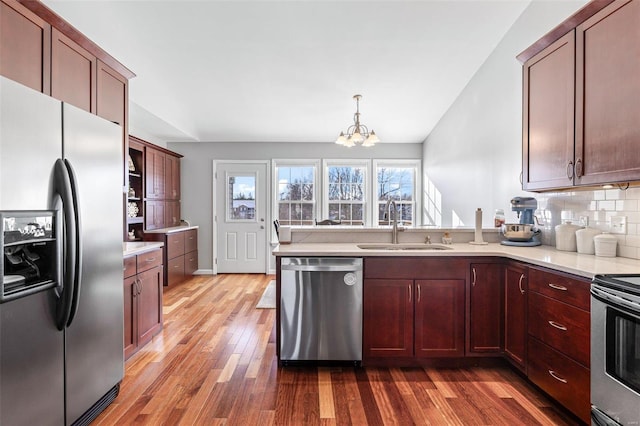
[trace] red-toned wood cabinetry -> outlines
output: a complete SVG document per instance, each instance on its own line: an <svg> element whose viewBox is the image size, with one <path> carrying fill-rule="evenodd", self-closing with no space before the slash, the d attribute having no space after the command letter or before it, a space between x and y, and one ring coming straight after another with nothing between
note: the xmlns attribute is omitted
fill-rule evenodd
<svg viewBox="0 0 640 426"><path fill-rule="evenodd" d="M197 228L179 229L166 232L151 232L145 233L145 240L152 241L160 241L164 243L165 251L164 265L166 265L165 272L165 285L169 286L177 284L192 276L198 268L197 233Z"/></svg>
<svg viewBox="0 0 640 426"><path fill-rule="evenodd" d="M474 262L470 266L471 279L470 288L469 343L469 352L481 354L485 356L490 354L501 355L502 351L501 338L502 310L502 296L501 292L503 267L501 261L493 261L489 263Z"/></svg>
<svg viewBox="0 0 640 426"><path fill-rule="evenodd" d="M640 181L640 104L636 101L640 96L640 2L633 0L604 0L590 3L520 55L518 57L523 63L523 189L536 191Z"/></svg>
<svg viewBox="0 0 640 426"><path fill-rule="evenodd" d="M538 386L561 403L585 422L590 422L590 304L589 281L566 274L558 273L530 266L529 272L528 317L528 377Z"/></svg>
<svg viewBox="0 0 640 426"><path fill-rule="evenodd" d="M522 371L526 373L527 357L527 303L528 281L528 268L520 263L513 262L509 262L505 265L504 272L504 353L506 357L511 363Z"/></svg>
<svg viewBox="0 0 640 426"><path fill-rule="evenodd" d="M443 357L464 357L465 315L465 268L460 268L467 262L457 259L398 258L365 258L364 275L363 355L366 362L381 358L396 358L401 359Z"/></svg>
<svg viewBox="0 0 640 426"><path fill-rule="evenodd" d="M124 258L124 354L127 359L147 343L162 329L162 291L163 285L162 248Z"/></svg>
<svg viewBox="0 0 640 426"><path fill-rule="evenodd" d="M50 95L51 67L51 54L50 50L51 40L51 25L16 1L1 0L0 5L0 74L35 90Z"/></svg>

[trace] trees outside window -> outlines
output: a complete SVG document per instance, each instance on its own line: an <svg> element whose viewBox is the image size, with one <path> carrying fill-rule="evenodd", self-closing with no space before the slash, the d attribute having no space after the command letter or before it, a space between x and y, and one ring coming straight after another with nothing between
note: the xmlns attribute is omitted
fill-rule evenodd
<svg viewBox="0 0 640 426"><path fill-rule="evenodd" d="M316 185L316 165L312 163L304 164L291 164L275 162L277 209L276 217L282 225L313 225L315 220L317 183Z"/></svg>

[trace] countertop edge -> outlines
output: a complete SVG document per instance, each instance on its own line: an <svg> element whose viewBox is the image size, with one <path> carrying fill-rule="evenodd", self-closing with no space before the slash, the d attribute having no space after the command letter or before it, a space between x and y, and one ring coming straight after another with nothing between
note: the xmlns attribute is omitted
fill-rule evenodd
<svg viewBox="0 0 640 426"><path fill-rule="evenodd" d="M168 234L172 233L185 231L194 229L198 229L200 227L197 225L191 225L189 226L181 226L165 228L162 228L150 230L144 230L143 232L146 234Z"/></svg>
<svg viewBox="0 0 640 426"><path fill-rule="evenodd" d="M123 242L123 257L127 257L140 254L151 251L155 250L164 246L164 242Z"/></svg>

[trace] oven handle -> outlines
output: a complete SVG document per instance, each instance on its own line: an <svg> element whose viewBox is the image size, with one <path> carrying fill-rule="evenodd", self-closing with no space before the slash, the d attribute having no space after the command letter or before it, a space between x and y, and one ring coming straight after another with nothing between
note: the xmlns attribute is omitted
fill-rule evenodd
<svg viewBox="0 0 640 426"><path fill-rule="evenodd" d="M606 303L622 308L626 310L630 313L634 315L640 315L640 304L629 301L623 298L608 292L602 290L592 285L591 290L591 295L604 303Z"/></svg>

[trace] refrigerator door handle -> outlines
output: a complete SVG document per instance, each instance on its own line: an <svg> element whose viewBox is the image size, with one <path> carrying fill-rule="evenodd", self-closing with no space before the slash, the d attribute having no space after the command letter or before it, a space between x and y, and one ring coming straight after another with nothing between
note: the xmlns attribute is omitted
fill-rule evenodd
<svg viewBox="0 0 640 426"><path fill-rule="evenodd" d="M69 326L71 325L78 309L79 300L82 283L81 277L82 265L82 231L80 209L78 183L74 170L69 160L65 159L64 162L69 178L72 200L75 229L75 239L71 249L74 251L74 273L73 296L69 312L69 316L66 325Z"/></svg>
<svg viewBox="0 0 640 426"><path fill-rule="evenodd" d="M76 232L75 215L73 211L73 207L71 185L68 173L63 161L59 159L55 161L53 177L54 192L62 201L62 207L64 219L64 243L63 247L64 253L63 281L60 297L56 307L56 325L59 330L63 330L69 319L73 299L76 267L75 250L73 246L76 240Z"/></svg>

